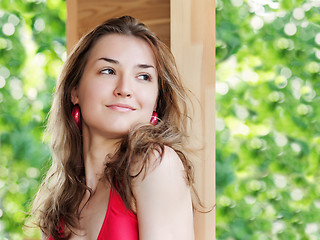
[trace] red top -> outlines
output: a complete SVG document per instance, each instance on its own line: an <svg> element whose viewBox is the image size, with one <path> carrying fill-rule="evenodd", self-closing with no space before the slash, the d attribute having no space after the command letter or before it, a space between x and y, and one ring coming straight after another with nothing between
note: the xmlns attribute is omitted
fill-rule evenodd
<svg viewBox="0 0 320 240"><path fill-rule="evenodd" d="M131 211L126 208L119 194L111 187L108 206L104 221L100 230L97 240L139 240L138 225L137 216ZM61 218L61 226L57 226L61 229L59 231L63 236L64 230L64 222ZM54 240L50 235L49 240Z"/></svg>

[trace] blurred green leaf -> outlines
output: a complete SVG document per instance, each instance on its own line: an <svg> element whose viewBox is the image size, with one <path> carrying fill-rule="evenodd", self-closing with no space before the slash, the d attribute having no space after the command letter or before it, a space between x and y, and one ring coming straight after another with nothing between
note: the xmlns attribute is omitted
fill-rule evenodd
<svg viewBox="0 0 320 240"><path fill-rule="evenodd" d="M217 111L216 134L216 156L217 200L216 225L217 239L320 239L320 226L318 218L320 212L319 189L317 185L320 178L319 165L320 142L319 107L320 51L319 2L305 0L297 1L274 1L234 0L224 1L218 0L216 6L216 48L217 52L216 71L216 107Z"/></svg>
<svg viewBox="0 0 320 240"><path fill-rule="evenodd" d="M11 0L7 1L0 1L0 136L0 239L40 239L39 229L26 228L23 232L23 225L32 200L37 190L49 160L49 151L47 145L42 142L44 127L46 123L46 118L51 104L53 91L65 54L65 30L66 10L65 1L59 0L50 0L46 1L38 0L31 1L19 0Z"/></svg>

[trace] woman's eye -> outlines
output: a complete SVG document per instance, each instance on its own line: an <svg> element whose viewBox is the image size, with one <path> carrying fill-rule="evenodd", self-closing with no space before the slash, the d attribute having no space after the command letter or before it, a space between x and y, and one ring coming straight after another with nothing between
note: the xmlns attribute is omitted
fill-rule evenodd
<svg viewBox="0 0 320 240"><path fill-rule="evenodd" d="M150 81L151 80L151 76L148 74L142 74L138 76L138 79L146 81Z"/></svg>
<svg viewBox="0 0 320 240"><path fill-rule="evenodd" d="M100 72L100 73L110 75L114 75L115 73L115 71L111 68L104 68L106 69L102 69Z"/></svg>

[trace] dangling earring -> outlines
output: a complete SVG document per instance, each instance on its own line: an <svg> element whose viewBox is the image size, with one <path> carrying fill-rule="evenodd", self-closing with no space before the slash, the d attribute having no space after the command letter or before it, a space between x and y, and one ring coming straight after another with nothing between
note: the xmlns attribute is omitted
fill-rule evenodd
<svg viewBox="0 0 320 240"><path fill-rule="evenodd" d="M152 116L150 122L152 125L156 125L158 122L158 115L156 111L153 111Z"/></svg>
<svg viewBox="0 0 320 240"><path fill-rule="evenodd" d="M77 125L80 131L81 129L81 119L80 108L78 104L74 105L74 106L72 110L72 115L74 119L74 120Z"/></svg>

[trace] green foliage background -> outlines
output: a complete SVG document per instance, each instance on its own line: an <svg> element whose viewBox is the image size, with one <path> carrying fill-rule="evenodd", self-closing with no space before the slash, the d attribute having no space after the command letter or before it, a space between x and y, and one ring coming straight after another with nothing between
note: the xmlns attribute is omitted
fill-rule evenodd
<svg viewBox="0 0 320 240"><path fill-rule="evenodd" d="M49 156L48 147L42 141L46 117L49 110L56 81L66 54L65 45L65 30L66 10L65 1L57 0L0 0L0 239L39 239L39 231L34 229L27 229L23 231L22 227L32 198L36 192L41 179L48 164Z"/></svg>
<svg viewBox="0 0 320 240"><path fill-rule="evenodd" d="M254 240L277 239L289 240L302 239L320 239L320 189L319 180L320 126L319 122L320 110L319 98L320 88L319 74L320 44L320 2L311 0L216 0L216 76L217 84L216 107L217 111L216 134L216 166L217 188L216 235L219 240L250 239Z"/></svg>

